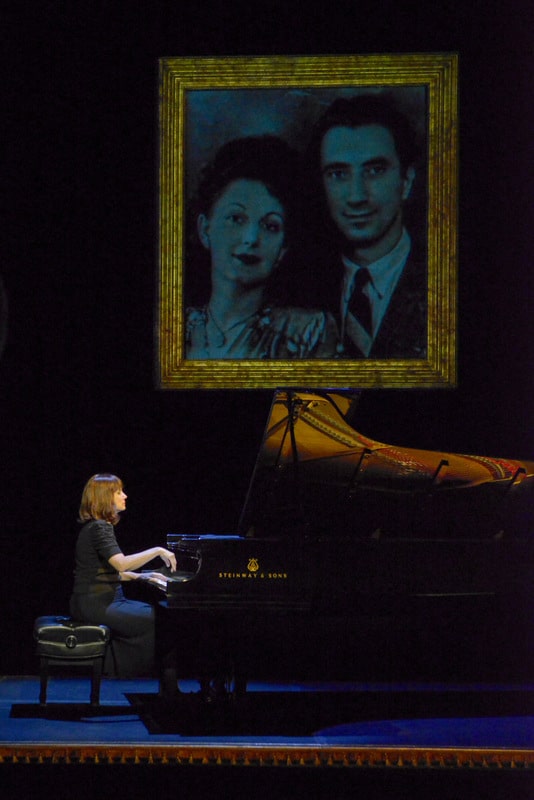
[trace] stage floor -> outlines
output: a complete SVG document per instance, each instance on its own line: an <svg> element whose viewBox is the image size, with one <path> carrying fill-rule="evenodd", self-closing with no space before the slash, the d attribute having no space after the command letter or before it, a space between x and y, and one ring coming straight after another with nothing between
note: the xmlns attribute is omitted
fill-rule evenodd
<svg viewBox="0 0 534 800"><path fill-rule="evenodd" d="M513 769L534 773L534 685L438 684L263 683L251 681L246 695L238 700L206 705L197 696L198 685L191 681L180 681L182 696L174 703L159 701L156 680L102 679L101 705L96 711L88 705L89 684L86 678L51 677L46 708L38 705L39 683L37 676L0 677L0 763L32 763L181 764L352 767Z"/></svg>

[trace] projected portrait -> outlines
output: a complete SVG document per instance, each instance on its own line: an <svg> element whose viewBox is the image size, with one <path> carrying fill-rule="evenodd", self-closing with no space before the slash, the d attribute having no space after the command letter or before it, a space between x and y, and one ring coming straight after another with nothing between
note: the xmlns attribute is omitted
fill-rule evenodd
<svg viewBox="0 0 534 800"><path fill-rule="evenodd" d="M444 81L441 57L428 57L429 79L407 79L417 57L395 57L395 76L388 81L377 80L388 61L370 57L287 59L168 59L162 61L160 278L158 346L160 385L165 388L226 387L273 387L281 385L430 385L454 380L454 305L449 300L455 277L454 248L448 246L456 230L449 226L443 239L442 216L435 213L445 188L447 208L453 211L456 191L450 174L445 185L436 178L455 159L454 103L437 113L435 73ZM454 58L444 57L448 81L454 85ZM370 67L375 80L362 80L357 65ZM324 66L334 66L337 80L325 80ZM294 75L308 65L307 81Z"/></svg>

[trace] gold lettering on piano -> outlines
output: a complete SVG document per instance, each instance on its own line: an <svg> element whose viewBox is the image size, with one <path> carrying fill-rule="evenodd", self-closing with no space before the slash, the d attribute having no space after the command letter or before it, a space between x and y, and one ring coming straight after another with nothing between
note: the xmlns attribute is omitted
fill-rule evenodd
<svg viewBox="0 0 534 800"><path fill-rule="evenodd" d="M260 566L257 558L252 557L248 560L247 567L247 572L218 572L218 578L222 580L239 580L243 579L248 580L287 580L289 575L285 572L266 572L260 571Z"/></svg>

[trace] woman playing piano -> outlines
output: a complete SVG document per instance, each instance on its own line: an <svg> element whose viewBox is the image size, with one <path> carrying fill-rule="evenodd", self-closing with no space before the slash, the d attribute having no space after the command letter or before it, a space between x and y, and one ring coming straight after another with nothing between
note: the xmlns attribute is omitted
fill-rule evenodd
<svg viewBox="0 0 534 800"><path fill-rule="evenodd" d="M70 603L71 614L76 619L95 624L104 624L111 628L113 663L106 662L106 671L119 677L149 675L154 669L154 609L151 604L125 598L122 586L122 581L143 580L154 582L165 579L157 572L140 573L135 571L159 556L171 571L176 571L176 555L162 547L155 547L129 555L124 554L117 542L114 529L126 507L127 496L120 478L110 474L97 474L90 478L83 491L78 518L83 525L78 536L75 553L74 585Z"/></svg>

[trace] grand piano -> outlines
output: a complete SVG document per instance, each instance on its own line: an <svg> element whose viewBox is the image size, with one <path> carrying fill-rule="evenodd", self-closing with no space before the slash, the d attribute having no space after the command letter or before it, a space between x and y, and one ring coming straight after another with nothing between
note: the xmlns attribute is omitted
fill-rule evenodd
<svg viewBox="0 0 534 800"><path fill-rule="evenodd" d="M179 640L181 653L202 653L204 671L236 664L243 672L283 669L289 678L316 673L324 677L355 676L368 656L376 677L376 662L385 660L400 670L404 657L408 671L414 668L414 641L419 641L418 651L442 663L446 652L466 653L467 641L479 640L488 648L492 640L501 658L513 625L527 656L530 651L522 627L529 603L534 562L534 463L513 459L418 450L379 442L357 432L351 424L359 394L352 391L276 390L237 531L225 535L170 532L166 545L176 553L178 572L168 573L164 600L158 604L157 627L160 653ZM451 644L455 631L460 642ZM401 649L392 653L393 642Z"/></svg>

